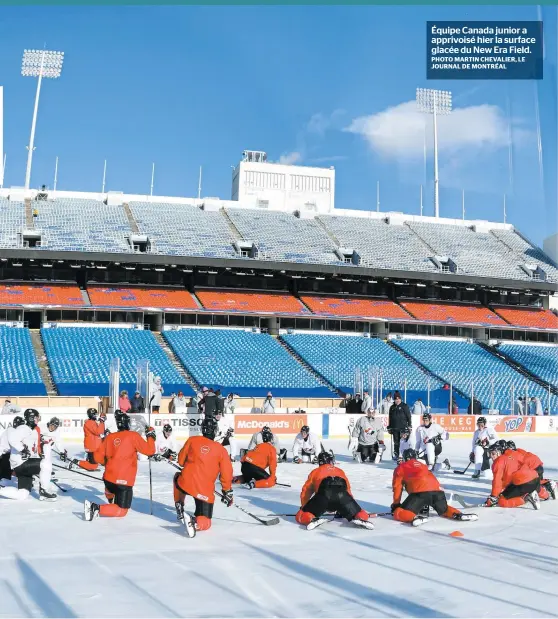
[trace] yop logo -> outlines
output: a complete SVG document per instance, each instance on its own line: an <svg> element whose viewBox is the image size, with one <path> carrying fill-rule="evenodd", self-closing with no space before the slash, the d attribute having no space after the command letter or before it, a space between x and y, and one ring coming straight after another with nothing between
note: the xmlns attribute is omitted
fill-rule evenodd
<svg viewBox="0 0 558 619"><path fill-rule="evenodd" d="M511 418L505 421L505 432L512 432L516 431L522 426L523 422L523 418L521 417L514 417L516 418Z"/></svg>

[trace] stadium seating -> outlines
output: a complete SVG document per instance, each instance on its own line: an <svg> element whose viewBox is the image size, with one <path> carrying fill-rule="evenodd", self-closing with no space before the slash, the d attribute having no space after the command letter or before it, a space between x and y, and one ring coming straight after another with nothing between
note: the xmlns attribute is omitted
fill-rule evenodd
<svg viewBox="0 0 558 619"><path fill-rule="evenodd" d="M558 316L549 310L533 308L509 308L497 307L493 310L511 325L518 327L526 328L547 329L558 330Z"/></svg>
<svg viewBox="0 0 558 619"><path fill-rule="evenodd" d="M332 397L332 392L327 388L322 386L312 374L295 360L274 338L267 334L242 330L222 329L188 329L164 332L164 336L175 353L194 378L199 384L221 389L224 394L233 392L241 396L254 397L264 397L269 390L277 397Z"/></svg>
<svg viewBox="0 0 558 619"><path fill-rule="evenodd" d="M549 345L525 344L500 344L498 349L531 372L531 373L554 386L558 386L558 349L555 344Z"/></svg>
<svg viewBox="0 0 558 619"><path fill-rule="evenodd" d="M510 412L511 408L512 395L518 396L528 393L529 397L536 396L546 402L547 394L546 390L517 372L510 366L477 344L464 341L428 339L396 339L394 343L417 360L424 366L461 391L468 396L471 392L471 381L474 385L474 396L479 399L484 408L492 408L492 403L497 410ZM492 383L494 390L494 398L492 402Z"/></svg>
<svg viewBox="0 0 558 619"><path fill-rule="evenodd" d="M25 328L17 328L0 325L0 396L43 396L47 394L45 386L42 381L29 330Z"/></svg>
<svg viewBox="0 0 558 619"><path fill-rule="evenodd" d="M192 296L188 291L181 289L135 288L108 287L102 286L88 286L88 293L93 307L133 308L151 308L200 310Z"/></svg>
<svg viewBox="0 0 558 619"><path fill-rule="evenodd" d="M63 251L98 252L108 252L115 253L130 252L130 245L126 239L132 232L126 215L122 206L109 206L100 201L84 199L64 198L57 198L56 200L35 202L34 207L38 213L34 224L35 230L42 232L41 249Z"/></svg>
<svg viewBox="0 0 558 619"><path fill-rule="evenodd" d="M236 254L232 244L234 239L225 218L221 212L204 211L193 205L145 202L130 202L129 207L141 233L147 235L152 243L151 253L186 256L201 256L215 258L235 258Z"/></svg>
<svg viewBox="0 0 558 619"><path fill-rule="evenodd" d="M36 285L0 285L0 306L13 306L30 305L83 307L87 304L82 297L80 289L76 286L55 284L49 285Z"/></svg>
<svg viewBox="0 0 558 619"><path fill-rule="evenodd" d="M187 395L194 393L191 388L181 377L150 331L120 328L78 327L60 327L54 328L42 328L41 332L53 379L58 389L60 395L107 396L109 391L109 367L112 359L120 358L120 379L121 389L126 389L132 395L136 388L136 365L138 360L149 359L151 364L151 372L161 377L166 396L181 389Z"/></svg>
<svg viewBox="0 0 558 619"><path fill-rule="evenodd" d="M335 246L332 240L318 223L312 219L300 219L289 213L274 211L266 212L233 208L227 208L227 214L245 240L252 241L258 246L258 259L305 263L338 264L342 261L334 254Z"/></svg>
<svg viewBox="0 0 558 619"><path fill-rule="evenodd" d="M206 310L224 312L253 313L268 314L266 313L302 315L311 313L294 296L286 294L267 292L258 293L254 292L220 291L201 290L196 292L196 296Z"/></svg>
<svg viewBox="0 0 558 619"><path fill-rule="evenodd" d="M399 303L411 314L420 321L442 323L471 325L496 326L507 325L502 319L489 309L479 305L464 305L452 303L435 303L427 301L403 301Z"/></svg>
<svg viewBox="0 0 558 619"><path fill-rule="evenodd" d="M25 211L25 206L23 202L13 202L0 197L0 247L5 248L16 248L20 246L18 236L25 227L26 218Z"/></svg>
<svg viewBox="0 0 558 619"><path fill-rule="evenodd" d="M384 299L370 299L355 297L351 297L301 296L301 299L314 314L322 316L354 317L375 319L379 318L389 320L400 320L413 321L413 319L407 312L394 302Z"/></svg>

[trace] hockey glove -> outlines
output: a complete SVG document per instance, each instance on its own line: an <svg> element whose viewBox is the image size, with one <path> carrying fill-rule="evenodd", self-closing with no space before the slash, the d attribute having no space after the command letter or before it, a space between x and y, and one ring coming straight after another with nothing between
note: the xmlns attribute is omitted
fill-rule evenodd
<svg viewBox="0 0 558 619"><path fill-rule="evenodd" d="M23 446L23 448L20 453L21 459L24 461L30 458L31 456L31 454L29 449L27 446Z"/></svg>
<svg viewBox="0 0 558 619"><path fill-rule="evenodd" d="M232 506L233 504L233 492L234 491L230 490L228 491L224 491L221 500L222 504L223 503L228 507Z"/></svg>
<svg viewBox="0 0 558 619"><path fill-rule="evenodd" d="M498 497L492 496L491 494L486 501L485 506L488 507L492 507L498 504Z"/></svg>
<svg viewBox="0 0 558 619"><path fill-rule="evenodd" d="M106 413L101 413L99 417L99 420L104 423L106 421L107 417Z"/></svg>
<svg viewBox="0 0 558 619"><path fill-rule="evenodd" d="M391 513L393 514L396 509L402 505L399 503L392 503L391 506Z"/></svg>
<svg viewBox="0 0 558 619"><path fill-rule="evenodd" d="M149 426L147 428L146 426L145 432L146 438L151 438L155 440L156 438L156 433L154 428Z"/></svg>
<svg viewBox="0 0 558 619"><path fill-rule="evenodd" d="M350 441L349 447L349 451L354 452L358 447L358 440L356 437L352 437Z"/></svg>
<svg viewBox="0 0 558 619"><path fill-rule="evenodd" d="M293 463L298 464L300 464L302 461L300 457L296 456L294 456L293 459Z"/></svg>
<svg viewBox="0 0 558 619"><path fill-rule="evenodd" d="M156 462L160 462L162 460L162 456L159 454L155 454L152 456L150 456L150 460L151 459Z"/></svg>
<svg viewBox="0 0 558 619"><path fill-rule="evenodd" d="M430 442L435 446L439 445L441 442L441 437L440 435L436 435L436 436L432 438Z"/></svg>
<svg viewBox="0 0 558 619"><path fill-rule="evenodd" d="M470 463L474 463L475 461L475 457L474 452L470 452L470 453L469 457Z"/></svg>
<svg viewBox="0 0 558 619"><path fill-rule="evenodd" d="M59 457L62 462L64 462L68 461L68 455L67 450L63 450L65 451L59 453Z"/></svg>

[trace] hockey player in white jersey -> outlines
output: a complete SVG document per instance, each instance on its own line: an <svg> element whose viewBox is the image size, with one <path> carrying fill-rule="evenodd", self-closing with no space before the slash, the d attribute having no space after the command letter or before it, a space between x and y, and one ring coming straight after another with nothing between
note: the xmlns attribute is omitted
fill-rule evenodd
<svg viewBox="0 0 558 619"><path fill-rule="evenodd" d="M499 437L493 428L488 427L486 417L481 416L477 420L477 429L474 433L472 443L472 450L470 454L470 460L475 466L475 471L472 476L473 479L477 479L482 476L483 478L492 479L491 463L488 451L488 448L498 441Z"/></svg>
<svg viewBox="0 0 558 619"><path fill-rule="evenodd" d="M163 458L173 461L177 459L178 451L177 443L172 434L173 430L171 424L165 424L163 427L162 432L157 433L156 442L156 449L155 454L152 458L157 461L159 461Z"/></svg>
<svg viewBox="0 0 558 619"><path fill-rule="evenodd" d="M413 432L412 427L408 427L401 431L400 438L400 454L397 460L397 464L401 464L404 460L402 455L407 449L411 449L415 450L416 442L417 442Z"/></svg>
<svg viewBox="0 0 558 619"><path fill-rule="evenodd" d="M385 450L383 422L380 418L376 418L376 412L374 408L369 408L365 416L359 418L356 423L353 429L350 449L353 453L353 458L358 462L368 462L379 463Z"/></svg>
<svg viewBox="0 0 558 619"><path fill-rule="evenodd" d="M325 451L321 445L321 443L316 434L310 432L310 427L306 425L301 428L300 432L296 437L293 446L293 463L311 462L313 464L318 464L318 455L321 451Z"/></svg>
<svg viewBox="0 0 558 619"><path fill-rule="evenodd" d="M231 461L234 462L238 453L237 444L234 435L234 420L231 421L230 416L224 415L218 410L214 416L218 426L217 433L214 440L222 445L229 448L228 449Z"/></svg>
<svg viewBox="0 0 558 619"><path fill-rule="evenodd" d="M249 451L253 450L257 445L263 443L263 438L262 434L264 431L272 433L273 438L270 443L275 447L278 455L278 462L286 461L287 454L287 450L280 447L280 442L277 434L273 434L268 426L264 426L261 431L256 432L252 436L247 449L241 449L240 454L241 458Z"/></svg>
<svg viewBox="0 0 558 619"><path fill-rule="evenodd" d="M9 433L8 438L10 450L10 465L18 481L18 488L6 487L0 489L0 497L18 500L23 500L28 497L33 486L33 477L38 475L40 480L39 491L39 500L57 500L57 495L52 490L50 481L52 469L52 462L40 456L39 435L36 429L39 413L34 409L26 409L24 413L25 424L19 426Z"/></svg>
<svg viewBox="0 0 558 619"><path fill-rule="evenodd" d="M11 426L6 429L0 436L0 481L6 482L11 482L12 474L12 468L10 462L10 435L20 426L25 424L24 419L20 416L16 416L13 421Z"/></svg>
<svg viewBox="0 0 558 619"><path fill-rule="evenodd" d="M441 425L432 422L432 415L427 412L422 415L422 425L417 428L416 435L416 445L415 450L419 452L424 451L426 463L429 470L435 472L440 470L443 466L437 461L442 452L442 441L449 439L449 434ZM450 470L451 466L448 459L444 459L443 465L446 470Z"/></svg>

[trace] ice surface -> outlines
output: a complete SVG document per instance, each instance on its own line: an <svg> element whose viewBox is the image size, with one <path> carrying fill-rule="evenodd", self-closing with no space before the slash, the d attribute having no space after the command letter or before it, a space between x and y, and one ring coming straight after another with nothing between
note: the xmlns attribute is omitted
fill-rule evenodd
<svg viewBox="0 0 558 619"><path fill-rule="evenodd" d="M370 532L336 520L311 532L284 517L278 526L264 527L234 508L216 503L212 529L189 540L176 522L172 496L173 468L163 462L152 464L154 515L149 516L148 463L141 462L133 508L126 518L83 522L82 505L85 498L102 501L102 484L73 473L60 472L59 482L70 490L55 503L38 502L36 495L21 503L0 498L0 617L525 617L558 616L558 501L546 501L536 513L530 506L517 509L476 509L480 519L475 523L458 523L434 517L419 530L384 517L375 520L376 529ZM323 441L334 449L351 482L356 499L370 512L390 510L392 463L357 465L348 455L346 441ZM279 465L279 480L293 487L256 490L234 489L237 503L258 514L297 512L300 488L312 466L288 464ZM516 443L542 457L548 477L558 479L558 440L553 438L516 438ZM475 504L489 495L489 482L451 474L441 474L445 490L458 492ZM444 444L444 452L456 469L466 467L471 439L459 438ZM459 529L465 537L448 536Z"/></svg>

